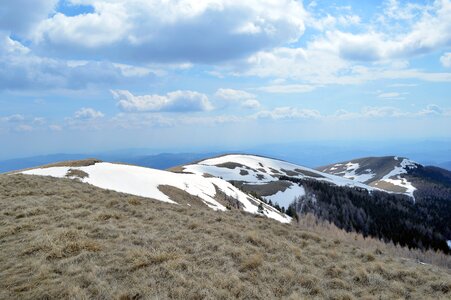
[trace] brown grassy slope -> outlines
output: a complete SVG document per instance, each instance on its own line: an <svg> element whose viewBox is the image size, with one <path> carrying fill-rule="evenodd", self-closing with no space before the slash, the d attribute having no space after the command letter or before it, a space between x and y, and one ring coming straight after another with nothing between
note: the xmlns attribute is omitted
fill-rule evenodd
<svg viewBox="0 0 451 300"><path fill-rule="evenodd" d="M369 251L348 243L345 239L321 237L319 233L308 232L297 227L236 211L216 212L208 209L184 207L99 189L73 180L21 175L0 175L0 299L72 298L77 299L164 299L168 298L191 299L224 299L233 298L262 299L280 298L355 299L450 299L451 275L444 269L390 256L381 251Z"/></svg>
<svg viewBox="0 0 451 300"><path fill-rule="evenodd" d="M18 172L19 171L23 171L30 170L38 168L42 168L61 167L81 167L93 165L103 161L93 158L89 158L85 159L75 160L64 161L53 163L48 164L40 166L33 167L27 168L20 170L16 170L4 173L5 174L13 174Z"/></svg>

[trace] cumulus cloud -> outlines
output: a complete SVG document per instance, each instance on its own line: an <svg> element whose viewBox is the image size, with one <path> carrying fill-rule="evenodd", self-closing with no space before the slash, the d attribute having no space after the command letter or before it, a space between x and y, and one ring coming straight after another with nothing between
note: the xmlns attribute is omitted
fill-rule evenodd
<svg viewBox="0 0 451 300"><path fill-rule="evenodd" d="M255 99L249 99L242 102L241 106L245 108L252 109L256 109L260 107L261 105L259 101Z"/></svg>
<svg viewBox="0 0 451 300"><path fill-rule="evenodd" d="M58 1L59 0L33 0L32 3L28 0L14 0L12 1L2 1L0 8L0 30L4 30L16 34L26 34L28 30L41 21L47 19L48 15L53 11ZM31 4L34 7L30 7Z"/></svg>
<svg viewBox="0 0 451 300"><path fill-rule="evenodd" d="M216 91L215 96L220 99L225 100L229 102L233 102L240 103L241 107L245 108L254 109L255 109L260 107L260 102L256 99L256 95L253 94L242 90L230 89L221 88Z"/></svg>
<svg viewBox="0 0 451 300"><path fill-rule="evenodd" d="M425 81L444 82L451 82L451 73L428 72L417 69L409 68L409 59L419 55L431 53L451 46L451 0L442 0L420 9L415 5L409 6L409 11L399 12L398 16L393 15L396 10L392 8L385 20L373 23L360 24L358 31L347 31L337 26L336 21L323 32L316 35L301 47L286 46L263 50L249 56L238 65L230 65L218 68L217 72L239 76L252 76L289 79L312 85L343 84L359 84L363 82L382 79L417 79ZM313 26L309 17L307 25ZM275 87L278 92L283 90Z"/></svg>
<svg viewBox="0 0 451 300"><path fill-rule="evenodd" d="M207 95L193 91L182 91L180 90L168 93L165 95L159 95L155 94L151 95L136 96L126 90L112 90L113 97L118 101L118 105L122 110L132 112L177 112L183 112L206 111L211 110L213 107L208 99Z"/></svg>
<svg viewBox="0 0 451 300"><path fill-rule="evenodd" d="M165 62L173 62L182 61L211 63L241 57L262 49L297 40L304 33L304 19L305 13L301 2L290 0L253 0L247 1L213 0L200 1L196 0L168 1L152 0L137 0L133 1L121 0L112 1L102 0L71 1L92 6L94 12L69 17L59 12L39 24L34 33L33 41L41 50L64 56L80 57L84 56L104 58L108 57L113 60L148 62L152 61Z"/></svg>
<svg viewBox="0 0 451 300"><path fill-rule="evenodd" d="M441 63L444 67L451 68L451 52L448 52L444 54L440 57L440 61Z"/></svg>
<svg viewBox="0 0 451 300"><path fill-rule="evenodd" d="M222 99L227 100L235 101L238 100L245 100L255 98L255 95L242 90L230 89L221 88L216 91L215 96Z"/></svg>
<svg viewBox="0 0 451 300"><path fill-rule="evenodd" d="M64 61L64 60L35 55L30 49L19 42L12 39L5 33L0 32L0 89L18 90L29 89L81 89L98 85L113 85L119 82L124 83L129 82L137 77L144 79L154 78L153 72L146 68L121 64L117 64L106 61Z"/></svg>
<svg viewBox="0 0 451 300"><path fill-rule="evenodd" d="M77 119L82 120L91 120L100 118L104 117L104 114L102 112L94 110L93 108L88 108L84 107L74 113L74 117Z"/></svg>
<svg viewBox="0 0 451 300"><path fill-rule="evenodd" d="M291 86L270 87L266 90L282 92L283 88L307 90L325 85L336 84L360 84L364 82L385 79L416 79L424 81L439 82L451 82L451 73L447 72L426 72L418 69L406 68L405 64L401 65L396 64L376 64L366 65L347 60L339 56L336 52L335 48L327 49L323 47L315 41L310 43L304 48L297 48L281 47L266 51L262 51L250 56L239 66L230 65L218 68L219 71L237 76L255 76L263 78L280 78L309 83Z"/></svg>
<svg viewBox="0 0 451 300"><path fill-rule="evenodd" d="M451 20L449 17L451 14L451 1L447 0L439 0L434 2L432 6L426 7L411 5L409 11L402 11L396 7L398 1L391 1L396 5L390 12L391 16L396 18L409 20L415 17L413 11L417 12L422 11L416 22L404 24L408 26L406 32L380 32L375 30L363 33L347 33L339 31L332 31L328 33L325 40L321 41L325 47L334 47L338 52L340 56L346 59L369 61L409 57L432 52L443 47L447 47L451 46Z"/></svg>
<svg viewBox="0 0 451 300"><path fill-rule="evenodd" d="M37 117L26 116L22 114L14 114L12 115L0 117L0 129L4 129L13 131L18 132L27 132L40 129L45 129L46 119L42 117Z"/></svg>
<svg viewBox="0 0 451 300"><path fill-rule="evenodd" d="M433 104L431 104L426 107L426 108L422 110L417 113L420 116L434 116L443 114L446 112L440 106Z"/></svg>

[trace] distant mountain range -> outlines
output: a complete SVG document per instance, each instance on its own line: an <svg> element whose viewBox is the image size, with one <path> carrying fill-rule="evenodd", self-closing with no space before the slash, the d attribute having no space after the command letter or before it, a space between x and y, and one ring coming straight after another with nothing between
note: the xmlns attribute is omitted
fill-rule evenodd
<svg viewBox="0 0 451 300"><path fill-rule="evenodd" d="M65 153L46 155L36 156L0 161L0 173L8 172L14 170L30 168L63 161L87 159L94 157L103 161L120 162L158 169L165 169L215 155L220 154L221 153L163 153L151 155L144 155L139 152L135 153L132 151L125 151L121 152L98 153L86 154L63 154Z"/></svg>

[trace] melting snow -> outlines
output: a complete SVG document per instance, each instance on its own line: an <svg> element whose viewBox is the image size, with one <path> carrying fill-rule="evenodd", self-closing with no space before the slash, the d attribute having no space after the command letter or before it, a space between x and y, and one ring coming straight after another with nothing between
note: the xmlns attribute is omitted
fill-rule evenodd
<svg viewBox="0 0 451 300"><path fill-rule="evenodd" d="M288 206L293 202L296 197L305 195L305 190L303 187L296 184L292 184L291 186L284 191L279 191L275 194L270 196L267 196L263 197L267 200L271 200L273 203L277 203L282 207L288 208Z"/></svg>
<svg viewBox="0 0 451 300"><path fill-rule="evenodd" d="M393 170L382 178L381 181L385 181L395 185L407 189L404 193L410 196L414 199L414 198L413 194L416 189L407 179L401 177L402 174L406 174L408 169L411 168L415 168L417 167L416 163L408 159L403 159L400 164L399 166L395 166ZM399 160L396 156L394 160Z"/></svg>
<svg viewBox="0 0 451 300"><path fill-rule="evenodd" d="M273 181L277 181L280 175L287 175L291 177L299 178L310 177L302 174L293 176L286 174L284 170L293 172L304 171L311 174L316 174L322 178L318 177L315 179L330 182L339 186L350 186L364 188L368 190L373 190L375 189L362 183L338 176L320 172L316 170L297 165L283 161L264 157L249 155L227 155L205 160L193 165L188 165L184 166L184 171L202 175L206 173L229 181L233 180L254 183L260 183ZM246 166L244 167L237 167L233 169L217 166L218 165L231 162ZM245 170L249 173L245 175L239 174L241 170ZM264 176L263 180L260 176ZM250 168L251 170L247 169L246 167Z"/></svg>
<svg viewBox="0 0 451 300"><path fill-rule="evenodd" d="M359 163L355 163L349 162L345 164L346 168L347 169L339 173L336 173L336 175L340 175L346 178L360 182L366 182L370 180L376 176L376 174L372 173L372 169L368 169L364 170L364 173L360 174L356 174L356 172L360 167Z"/></svg>
<svg viewBox="0 0 451 300"><path fill-rule="evenodd" d="M89 176L82 179L80 181L102 188L154 199L170 203L177 203L158 189L159 186L164 185L173 186L201 199L206 205L215 210L226 211L225 207L214 199L216 192L216 187L227 195L233 197L242 203L245 211L253 213L257 213L260 200L254 199L254 204L249 200L249 196L242 192L231 184L218 178L207 178L194 174L183 174L135 166L107 163L97 163L93 165L81 167L59 167L41 168L24 171L23 174L48 176L64 178L69 169L78 169L86 172ZM291 218L278 212L269 206L265 206L265 214L269 217L285 223L290 222Z"/></svg>

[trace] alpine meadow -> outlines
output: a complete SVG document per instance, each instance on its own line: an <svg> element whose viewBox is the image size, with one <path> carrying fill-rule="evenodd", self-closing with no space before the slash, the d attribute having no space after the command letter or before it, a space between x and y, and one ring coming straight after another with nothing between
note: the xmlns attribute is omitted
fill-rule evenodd
<svg viewBox="0 0 451 300"><path fill-rule="evenodd" d="M451 299L451 0L378 0L374 1L278 0L0 0L0 299L106 299L129 300L160 299L378 299Z"/></svg>

